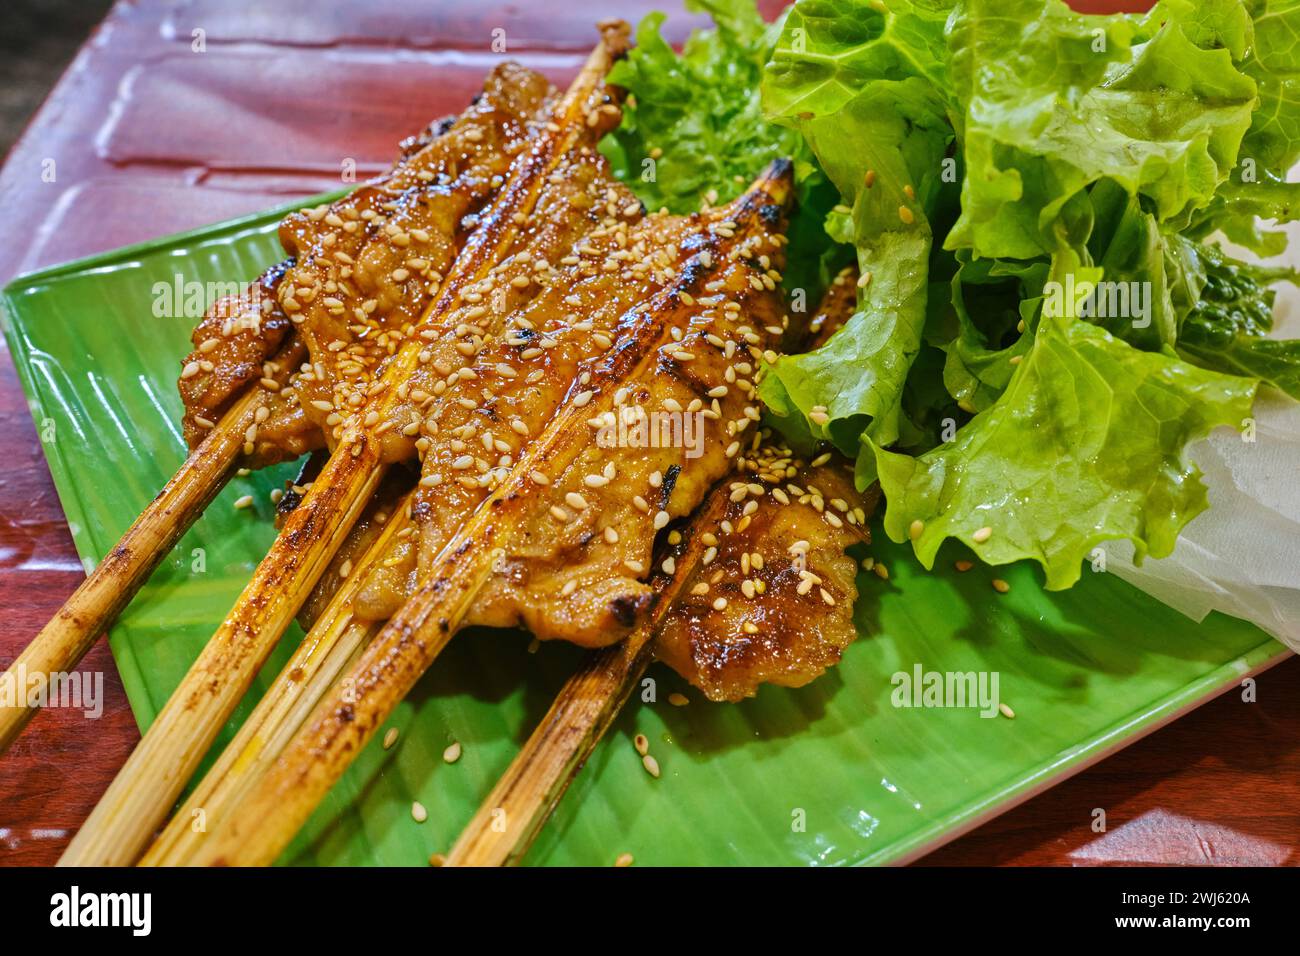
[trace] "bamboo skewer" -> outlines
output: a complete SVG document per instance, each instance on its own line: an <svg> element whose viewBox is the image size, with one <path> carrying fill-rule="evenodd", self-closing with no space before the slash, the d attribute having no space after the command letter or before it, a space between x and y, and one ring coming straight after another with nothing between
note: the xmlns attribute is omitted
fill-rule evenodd
<svg viewBox="0 0 1300 956"><path fill-rule="evenodd" d="M445 866L491 867L517 864L524 856L572 782L631 695L653 656L650 628L640 628L623 643L592 653L577 672L566 681L539 725L467 825L445 860Z"/></svg>
<svg viewBox="0 0 1300 956"><path fill-rule="evenodd" d="M159 825L266 658L337 549L382 477L376 442L368 442L360 455L334 453L298 508L292 512L274 546L258 568L230 614L201 653L61 858L60 865L130 865Z"/></svg>
<svg viewBox="0 0 1300 956"><path fill-rule="evenodd" d="M383 629L350 672L347 700L336 686L276 764L239 805L237 813L224 817L194 860L203 864L254 865L272 863L351 761L454 635L488 577L513 524L545 490L533 476L542 468L561 474L590 441L586 420L611 404L614 390L654 358L660 339L691 311L679 294L708 272L703 267L684 269L682 277L629 317L627 338L592 373L583 389L598 399L575 403L575 386L541 436L526 450L509 475L447 543L417 591ZM783 205L789 190L789 165L778 163L751 189L747 214L756 216L760 206Z"/></svg>
<svg viewBox="0 0 1300 956"><path fill-rule="evenodd" d="M47 684L51 675L73 669L102 632L114 621L165 556L223 488L243 448L247 429L254 423L256 413L269 393L255 386L239 397L112 549L8 669L9 675L26 677L16 685L25 689L33 676ZM7 749L36 711L26 705L27 694L19 694L13 706L0 707L0 755ZM282 369L297 366L305 351L297 337L276 356Z"/></svg>
<svg viewBox="0 0 1300 956"><path fill-rule="evenodd" d="M565 682L545 716L462 832L445 861L446 866L501 866L521 861L566 790L624 706L653 656L653 635L706 549L697 534L690 534L686 549L676 557L673 576L660 580L653 615L620 644L591 653L578 671ZM691 528L711 527L727 509L727 495L715 490L690 521Z"/></svg>
<svg viewBox="0 0 1300 956"><path fill-rule="evenodd" d="M292 515L235 605L61 859L60 865L125 865L135 860L175 799L356 519L384 473L379 441L358 426L348 429L306 497ZM627 27L620 23L602 24L604 36L556 110L558 122L547 127L534 150L521 155L495 203L462 251L435 302L431 303L416 327L431 328L452 307L462 289L482 276L505 253L552 166L581 132L587 103L626 42ZM418 338L406 340L384 371L381 381L391 387L405 380L416 365L422 347ZM379 393L371 407L382 421L397 401L395 386Z"/></svg>
<svg viewBox="0 0 1300 956"><path fill-rule="evenodd" d="M217 818L243 791L245 783L256 776L280 751L341 673L379 630L380 623L355 619L353 605L371 570L389 554L390 547L411 525L409 509L412 495L404 498L331 601L234 738L142 859L141 865L181 865L203 839L205 826L195 827L195 821Z"/></svg>

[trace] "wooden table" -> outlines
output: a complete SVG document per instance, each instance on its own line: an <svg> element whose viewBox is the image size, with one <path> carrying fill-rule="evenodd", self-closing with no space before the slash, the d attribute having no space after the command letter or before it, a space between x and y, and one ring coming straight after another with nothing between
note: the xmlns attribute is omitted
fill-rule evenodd
<svg viewBox="0 0 1300 956"><path fill-rule="evenodd" d="M447 0L423 5L397 0L332 5L309 0L190 0L178 3L120 3L81 52L0 170L0 203L6 226L0 240L0 283L24 271L228 218L338 186L343 161L353 159L362 177L388 165L398 141L437 116L459 109L497 56L489 47L500 28L510 54L562 82L571 77L593 39L592 19L616 14L633 21L662 3L651 0L604 0L599 4ZM1300 827L1300 661L1291 659L1259 678L1259 703L1243 704L1231 693L930 856L924 862L942 864L1297 863ZM103 718L89 726L70 710L44 712L0 763L0 864L52 864L139 738L106 644L101 639L81 667L106 672L109 695ZM0 636L0 665L8 665L83 576L12 364L0 361L0 600L6 626ZM670 38L680 40L700 19L678 14L671 19ZM1110 832L1095 835L1089 826L1094 808L1105 808ZM55 160L55 182L41 177L47 159Z"/></svg>

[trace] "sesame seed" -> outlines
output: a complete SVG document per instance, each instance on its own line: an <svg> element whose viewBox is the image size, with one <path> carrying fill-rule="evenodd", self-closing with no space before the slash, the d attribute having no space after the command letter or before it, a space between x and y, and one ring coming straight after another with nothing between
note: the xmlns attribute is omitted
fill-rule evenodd
<svg viewBox="0 0 1300 956"><path fill-rule="evenodd" d="M999 712L1005 717L1009 719L1014 719L1016 715L1013 709L1005 703L999 703Z"/></svg>
<svg viewBox="0 0 1300 956"><path fill-rule="evenodd" d="M678 707L689 705L689 699L680 693L674 692L669 695L668 700L671 705Z"/></svg>
<svg viewBox="0 0 1300 956"><path fill-rule="evenodd" d="M985 526L973 532L971 536L973 541L980 544L987 542L990 538L993 532L991 527Z"/></svg>
<svg viewBox="0 0 1300 956"><path fill-rule="evenodd" d="M389 750L394 746L399 736L399 729L394 727L389 729L386 733L383 739L383 750Z"/></svg>
<svg viewBox="0 0 1300 956"><path fill-rule="evenodd" d="M642 763L644 768L653 778L660 778L660 768L656 759L651 755L647 753L642 758Z"/></svg>
<svg viewBox="0 0 1300 956"><path fill-rule="evenodd" d="M648 753L649 743L648 738L643 734L637 734L634 738L634 746L638 754L643 757Z"/></svg>
<svg viewBox="0 0 1300 956"><path fill-rule="evenodd" d="M1000 593L1007 593L1010 589L1009 583L1004 580L999 578L994 578L991 583L994 589Z"/></svg>
<svg viewBox="0 0 1300 956"><path fill-rule="evenodd" d="M576 510L585 510L589 505L583 496L575 492L568 492L565 496L565 501L568 505Z"/></svg>
<svg viewBox="0 0 1300 956"><path fill-rule="evenodd" d="M918 540L922 535L924 531L924 522L919 519L914 519L909 526L909 535L912 541Z"/></svg>
<svg viewBox="0 0 1300 956"><path fill-rule="evenodd" d="M412 817L416 823L424 823L428 817L427 809L418 801L414 801L411 806L411 813Z"/></svg>
<svg viewBox="0 0 1300 956"><path fill-rule="evenodd" d="M234 508L237 510L241 510L246 509L252 506L254 500L252 494L239 497L234 503Z"/></svg>
<svg viewBox="0 0 1300 956"><path fill-rule="evenodd" d="M449 745L443 752L443 760L450 765L458 761L462 754L462 746L460 742L456 741Z"/></svg>
<svg viewBox="0 0 1300 956"><path fill-rule="evenodd" d="M634 858L632 854L626 852L619 855L615 861L614 866L618 868L623 868L631 866L634 862Z"/></svg>

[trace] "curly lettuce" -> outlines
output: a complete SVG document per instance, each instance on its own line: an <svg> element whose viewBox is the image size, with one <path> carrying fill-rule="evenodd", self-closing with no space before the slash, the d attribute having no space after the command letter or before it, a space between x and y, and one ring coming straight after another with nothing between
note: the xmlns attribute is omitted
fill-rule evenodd
<svg viewBox="0 0 1300 956"><path fill-rule="evenodd" d="M886 501L885 531L897 541L912 537L917 557L930 568L942 541L952 536L968 544L986 563L999 564L1030 558L1044 566L1048 589L1067 588L1079 578L1082 562L1097 544L1122 537L1133 541L1137 555L1168 556L1182 527L1207 506L1206 489L1184 447L1219 425L1238 427L1249 417L1256 386L1252 380L1196 368L1163 354L1135 349L1091 323L1046 321L1002 397L948 442L917 458L876 448L880 484Z"/></svg>
<svg viewBox="0 0 1300 956"><path fill-rule="evenodd" d="M887 504L885 530L899 541L915 533L917 553L927 564L947 536L964 540L992 563L1037 559L1053 588L1074 582L1081 560L1101 541L1127 537L1139 554L1169 554L1179 530L1205 506L1205 491L1184 447L1217 425L1242 426L1260 380L1291 392L1299 344L1267 339L1263 325L1237 322L1244 307L1266 312L1273 302L1262 281L1225 283L1225 258L1203 240L1213 227L1251 236L1260 216L1292 218L1282 164L1300 158L1295 137L1294 1L1166 0L1145 16L1092 16L1076 13L1059 0L966 0L929 3L803 0L791 11L764 76L764 103L773 119L800 130L852 211L844 230L869 278L851 323L817 353L778 361L763 386L779 427L821 406L828 419L801 427L857 457L859 482L879 479ZM896 205L914 196L911 221L900 227ZM1247 150L1268 175L1252 181ZM941 173L958 173L954 203ZM863 188L865 176L887 187L875 196ZM986 525L996 530L982 543L971 536Z"/></svg>
<svg viewBox="0 0 1300 956"><path fill-rule="evenodd" d="M794 159L797 206L789 227L791 252L784 277L787 290L799 289L801 301L814 303L845 256L823 229L823 221L839 199L799 134L769 121L760 106L759 85L764 65L780 31L780 24L766 25L750 0L686 0L687 10L710 13L716 28L693 32L680 55L660 36L665 14L650 13L637 26L635 48L611 70L609 79L629 92L622 124L601 142L615 175L627 183L648 208L683 214L698 210L703 202L715 206L737 197L773 158Z"/></svg>
<svg viewBox="0 0 1300 956"><path fill-rule="evenodd" d="M1078 14L1061 0L799 0L776 25L764 25L744 0L700 0L719 25L689 41L679 57L657 38L657 19L643 26L642 51L620 70L636 101L616 139L629 177L652 146L680 151L690 168L643 191L671 208L687 208L708 182L724 198L735 193L724 179L756 172L746 161L786 152L823 188L799 213L790 254L821 262L835 241L853 248L861 275L855 315L823 348L769 365L760 384L770 422L803 447L823 441L855 459L859 484L879 480L886 501L885 530L929 564L946 538L961 539L991 564L1032 558L1043 566L1049 587L1070 586L1091 549L1105 540L1128 539L1138 555L1169 555L1182 528L1206 506L1206 491L1185 447L1216 427L1242 427L1261 382L1300 399L1300 344L1272 337L1273 286L1297 274L1237 262L1211 242L1219 234L1268 256L1285 245L1274 224L1300 218L1300 185L1286 179L1300 159L1300 0L1160 0L1147 15Z"/></svg>

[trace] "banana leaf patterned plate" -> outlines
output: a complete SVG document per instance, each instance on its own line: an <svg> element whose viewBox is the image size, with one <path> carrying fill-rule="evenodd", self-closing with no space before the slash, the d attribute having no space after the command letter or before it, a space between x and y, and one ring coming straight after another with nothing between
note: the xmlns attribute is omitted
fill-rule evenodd
<svg viewBox="0 0 1300 956"><path fill-rule="evenodd" d="M818 865L905 862L948 840L1168 721L1288 653L1255 626L1215 614L1198 626L1107 573L1090 573L1070 592L1046 593L1035 566L998 569L1012 589L997 593L988 568L956 572L957 546L928 574L880 533L870 552L890 569L889 579L863 572L856 615L860 636L837 669L802 690L769 687L740 705L713 705L658 665L587 764L527 859L537 865L608 865L626 851L641 865ZM223 283L248 281L281 257L275 228L287 207L19 277L4 292L5 330L77 548L88 565L100 559L184 457L175 380L191 326ZM546 645L531 655L523 632L470 631L459 635L390 721L402 733L393 749L368 748L284 855L282 863L424 865L430 854L446 850L581 658L575 647ZM283 467L235 479L165 561L112 630L111 645L140 727L148 725L232 603L274 535L268 494L294 472ZM898 675L917 671L997 675L999 697L1016 716L982 717L978 708L901 707ZM663 771L660 780L646 774L631 739L644 732ZM259 694L301 635L296 629L285 638L250 696ZM453 740L464 745L460 761L446 765L440 755ZM253 702L248 699L220 739L224 744ZM410 816L413 799L430 811L423 825ZM252 493L256 507L235 511L232 502ZM691 698L688 707L668 704L673 691Z"/></svg>

